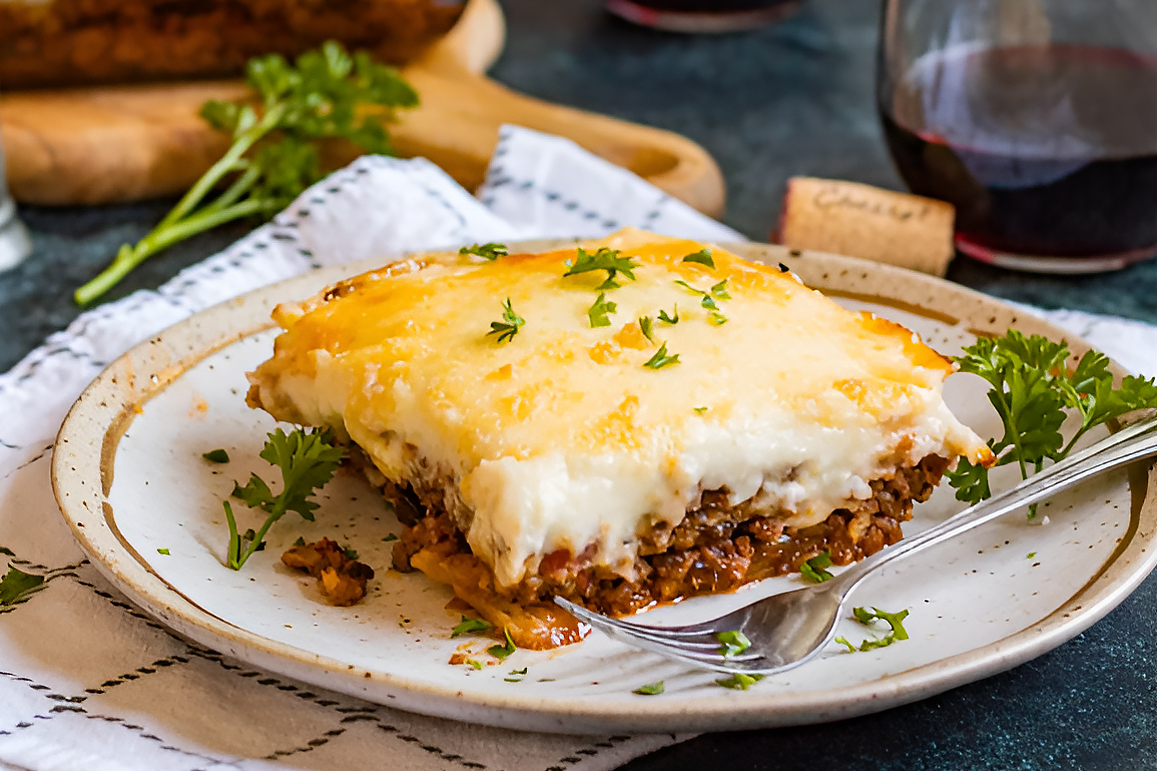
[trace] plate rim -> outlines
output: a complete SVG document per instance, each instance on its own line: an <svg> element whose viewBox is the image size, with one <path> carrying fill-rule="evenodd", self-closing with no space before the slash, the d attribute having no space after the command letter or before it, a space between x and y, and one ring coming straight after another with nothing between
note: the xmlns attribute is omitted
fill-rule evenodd
<svg viewBox="0 0 1157 771"><path fill-rule="evenodd" d="M65 521L94 566L132 601L182 635L251 664L322 687L407 711L513 729L565 733L721 731L800 725L850 718L916 701L1012 668L1052 649L1084 631L1123 601L1157 565L1157 549L1151 548L1157 529L1157 505L1150 492L1157 481L1157 469L1130 477L1133 537L1116 550L1086 585L1046 617L990 644L851 686L782 693L746 692L740 710L731 691L687 701L641 699L602 704L589 698L553 701L544 709L542 697L508 692L464 695L462 691L388 673L346 668L348 663L263 637L222 619L192 603L151 570L146 559L134 552L108 528L108 494L117 443L137 406L166 388L200 359L272 326L268 312L279 301L298 299L342 278L422 253L368 259L307 272L207 308L136 345L113 362L90 384L70 409L57 436L51 471L53 490ZM744 257L787 265L809 285L830 295L864 299L946 321L969 321L968 331L999 334L1015 323L1023 331L1066 340L1075 357L1090 348L1082 339L986 294L928 275L861 259L766 244L721 244ZM544 239L510 244L512 249L532 251L572 245L576 239ZM939 295L935 310L919 303L924 293ZM251 318L243 330L219 322ZM205 322L217 323L221 331L201 333ZM93 446L95 431L100 453L82 451ZM1112 368L1118 377L1126 372L1115 363Z"/></svg>

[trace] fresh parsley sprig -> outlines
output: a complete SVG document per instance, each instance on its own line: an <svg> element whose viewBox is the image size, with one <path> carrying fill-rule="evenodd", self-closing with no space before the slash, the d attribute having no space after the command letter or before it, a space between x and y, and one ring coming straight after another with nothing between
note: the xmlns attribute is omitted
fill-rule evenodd
<svg viewBox="0 0 1157 771"><path fill-rule="evenodd" d="M233 220L248 217L268 218L285 207L322 176L316 141L334 138L346 139L369 153L393 154L385 126L395 108L411 108L418 104L417 94L395 69L372 61L364 51L350 56L340 44L329 40L318 49L301 54L292 65L278 55L260 56L247 62L247 83L256 93L258 105L208 101L199 114L215 128L232 135L232 145L149 234L135 244L123 244L111 265L75 292L75 302L84 306L101 296L146 259L180 241ZM205 201L211 192L228 182L214 200ZM367 104L381 108L371 112L360 109Z"/></svg>
<svg viewBox="0 0 1157 771"><path fill-rule="evenodd" d="M1119 387L1114 386L1108 358L1095 350L1085 353L1071 372L1066 365L1071 354L1066 342L1056 343L1040 335L1027 336L1011 329L1004 337L979 339L954 359L960 370L982 377L991 387L987 397L1003 422L1003 436L988 443L996 458L995 467L1016 463L1023 479L1042 469L1046 461L1055 462L1065 457L1089 430L1137 409L1157 407L1157 383L1135 376L1126 376ZM947 475L958 499L973 504L990 497L989 470L962 458ZM1070 413L1079 417L1080 425L1066 443L1060 431Z"/></svg>
<svg viewBox="0 0 1157 771"><path fill-rule="evenodd" d="M263 509L269 515L259 530L239 535L232 508L228 500L223 501L229 532L227 563L232 570L239 570L253 553L264 548L264 539L270 527L287 512L294 511L307 520L313 521L318 504L309 500L315 491L330 481L344 457L344 450L334 445L333 435L327 430L306 431L297 429L287 435L280 427L269 434L260 457L281 470L283 486L281 493L274 495L266 482L254 473L244 487L236 482L232 495L251 507Z"/></svg>
<svg viewBox="0 0 1157 771"><path fill-rule="evenodd" d="M616 276L620 273L633 281L636 280L633 270L639 266L631 256L621 257L621 251L602 247L592 254L579 247L577 251L576 260L569 268L564 277L577 275L588 272L603 270L607 271L607 279L597 287L595 291L607 291L621 286L616 280Z"/></svg>
<svg viewBox="0 0 1157 771"><path fill-rule="evenodd" d="M503 306L503 315L501 321L490 323L491 330L486 335L498 334L497 342L501 343L507 340L512 340L522 326L525 325L525 320L514 312L510 298L507 298Z"/></svg>

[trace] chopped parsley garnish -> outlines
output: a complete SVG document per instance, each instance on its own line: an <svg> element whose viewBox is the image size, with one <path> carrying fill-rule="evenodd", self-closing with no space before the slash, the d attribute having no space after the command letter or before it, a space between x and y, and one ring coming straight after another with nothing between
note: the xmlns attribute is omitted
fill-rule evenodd
<svg viewBox="0 0 1157 771"><path fill-rule="evenodd" d="M476 243L468 247L465 246L459 249L459 254L464 255L470 254L482 257L487 260L494 261L500 257L508 255L508 249L506 245L492 242L480 245Z"/></svg>
<svg viewBox="0 0 1157 771"><path fill-rule="evenodd" d="M675 283L694 294L700 296L700 303L702 307L711 311L717 311L720 309L714 299L730 299L730 295L726 290L727 279L724 279L711 287L709 290L701 290L682 280L676 280Z"/></svg>
<svg viewBox="0 0 1157 771"><path fill-rule="evenodd" d="M223 503L229 529L227 564L231 569L239 570L253 553L265 548L264 538L269 528L288 511L294 511L307 520L313 521L318 504L309 500L315 491L325 485L333 477L345 454L343 449L335 445L332 434L327 430L304 431L299 428L287 435L280 427L270 434L259 457L280 468L283 484L283 491L275 496L266 482L253 473L244 487L236 483L232 494L252 508L259 508L268 513L267 519L256 533L251 529L239 536L231 505L226 499Z"/></svg>
<svg viewBox="0 0 1157 771"><path fill-rule="evenodd" d="M6 574L0 580L0 606L11 606L26 599L29 595L46 582L43 576L27 574L14 567L10 566Z"/></svg>
<svg viewBox="0 0 1157 771"><path fill-rule="evenodd" d="M296 547L305 546L306 542L302 536L300 536L291 544Z"/></svg>
<svg viewBox="0 0 1157 771"><path fill-rule="evenodd" d="M395 534L391 533L381 539L382 542L390 542L398 540L398 538Z"/></svg>
<svg viewBox="0 0 1157 771"><path fill-rule="evenodd" d="M512 670L503 680L507 682L522 682L529 669L525 667L520 670Z"/></svg>
<svg viewBox="0 0 1157 771"><path fill-rule="evenodd" d="M1119 388L1114 388L1108 357L1094 350L1085 353L1071 372L1066 365L1071 354L1066 343L1055 343L1040 335L1027 336L1011 329L999 338L980 338L954 359L961 371L978 375L991 385L988 397L1004 424L1004 435L987 443L997 458L995 467L1017 463L1022 478L1028 478L1030 469L1038 473L1047 461L1055 462L1065 457L1089 430L1135 409L1157 407L1157 383L1134 375L1124 377ZM946 473L958 500L974 504L991 496L988 469L960 457L955 470ZM1060 431L1071 410L1079 417L1079 427L1066 444ZM1035 516L1035 506L1030 508L1029 517Z"/></svg>
<svg viewBox="0 0 1157 771"><path fill-rule="evenodd" d="M634 690L633 693L641 695L658 695L664 693L665 687L664 681L661 680L656 682L644 685Z"/></svg>
<svg viewBox="0 0 1157 771"><path fill-rule="evenodd" d="M862 641L858 648L845 638L841 637L835 638L835 642L842 644L851 652L860 651L866 651L889 646L899 641L908 640L909 636L902 623L909 614L909 610L905 609L896 613L892 613L873 607L870 611L864 607L854 607L853 612L854 619L865 626L870 626L876 621L881 620L887 622L891 630L885 637L878 639L869 638Z"/></svg>
<svg viewBox="0 0 1157 771"><path fill-rule="evenodd" d="M649 341L654 342L653 335L653 321L651 317L647 316L643 316L638 319L639 326L642 333Z"/></svg>
<svg viewBox="0 0 1157 771"><path fill-rule="evenodd" d="M870 638L863 640L858 648L844 637L837 637L834 641L847 647L849 653L853 653L858 651L863 652L892 645L900 639L891 633L880 639L874 639Z"/></svg>
<svg viewBox="0 0 1157 771"><path fill-rule="evenodd" d="M665 342L652 357L648 361L644 363L644 366L656 370L678 363L679 359L679 354L668 355Z"/></svg>
<svg viewBox="0 0 1157 771"><path fill-rule="evenodd" d="M673 316L668 316L664 310L660 309L658 316L659 320L668 324L678 324L679 318L677 304L674 307Z"/></svg>
<svg viewBox="0 0 1157 771"><path fill-rule="evenodd" d="M498 334L497 342L501 343L505 340L511 340L525 323L525 320L513 311L510 298L507 298L503 306L503 314L502 321L490 323L491 331L486 335Z"/></svg>
<svg viewBox="0 0 1157 771"><path fill-rule="evenodd" d="M472 659L467 659L465 663L471 667L476 670L482 670L483 666L482 662Z"/></svg>
<svg viewBox="0 0 1157 771"><path fill-rule="evenodd" d="M593 271L606 270L608 275L607 279L595 289L603 291L617 288L621 286L616 280L616 275L620 273L633 281L635 277L633 270L640 266L633 261L633 257L621 257L620 250L613 250L606 247L601 247L593 255L581 248L577 248L577 259L563 276L567 277Z"/></svg>
<svg viewBox="0 0 1157 771"><path fill-rule="evenodd" d="M489 622L483 619L475 619L469 618L463 615L460 623L453 627L451 634L451 639L467 634L473 634L491 629L494 626Z"/></svg>
<svg viewBox="0 0 1157 771"><path fill-rule="evenodd" d="M215 463L221 464L229 462L229 457L225 449L216 449L205 453L201 456L206 460Z"/></svg>
<svg viewBox="0 0 1157 771"><path fill-rule="evenodd" d="M681 262L689 262L701 264L714 270L715 266L710 250L705 248L697 252L684 256Z"/></svg>
<svg viewBox="0 0 1157 771"><path fill-rule="evenodd" d="M157 548L157 553L161 555L169 556L171 551L167 548Z"/></svg>
<svg viewBox="0 0 1157 771"><path fill-rule="evenodd" d="M735 673L730 677L725 679L715 680L716 684L726 688L738 690L748 690L750 686L763 679L763 675L749 675L742 673Z"/></svg>
<svg viewBox="0 0 1157 771"><path fill-rule="evenodd" d="M504 627L505 645L495 645L488 648L487 652L501 661L503 661L512 654L514 653L517 648L510 635L508 628Z"/></svg>
<svg viewBox="0 0 1157 771"><path fill-rule="evenodd" d="M359 554L356 550L351 547L343 547L343 554L347 559L355 561L359 559Z"/></svg>
<svg viewBox="0 0 1157 771"><path fill-rule="evenodd" d="M729 320L722 314L717 311L712 311L708 317L709 322L714 326L720 326Z"/></svg>
<svg viewBox="0 0 1157 771"><path fill-rule="evenodd" d="M811 581L818 583L825 581L833 577L833 574L825 569L833 565L829 552L826 551L806 561L801 565L800 570L802 576Z"/></svg>
<svg viewBox="0 0 1157 771"><path fill-rule="evenodd" d="M617 304L612 301L607 301L605 293L600 293L594 304L589 308L587 312L591 328L606 327L612 325L607 315L614 313L617 308Z"/></svg>
<svg viewBox="0 0 1157 771"><path fill-rule="evenodd" d="M750 648L752 643L741 631L736 630L717 633L716 638L720 641L721 645L719 651L722 656L728 657L736 656Z"/></svg>
<svg viewBox="0 0 1157 771"><path fill-rule="evenodd" d="M693 408L696 413L701 415L706 413L710 409L706 406L699 407L695 407Z"/></svg>
<svg viewBox="0 0 1157 771"><path fill-rule="evenodd" d="M1037 553L1035 551L1027 554L1026 559L1031 559L1035 558Z"/></svg>
<svg viewBox="0 0 1157 771"><path fill-rule="evenodd" d="M897 640L906 640L910 637L903 626L903 621L909 614L909 610L905 609L896 613L890 613L875 607L870 611L863 607L857 607L853 609L853 617L860 623L869 627L875 620L882 620L889 624L892 633Z"/></svg>

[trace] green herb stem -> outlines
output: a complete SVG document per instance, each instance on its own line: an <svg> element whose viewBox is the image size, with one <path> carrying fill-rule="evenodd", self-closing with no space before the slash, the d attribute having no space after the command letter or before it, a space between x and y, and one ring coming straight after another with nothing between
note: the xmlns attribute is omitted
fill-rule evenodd
<svg viewBox="0 0 1157 771"><path fill-rule="evenodd" d="M101 296L122 280L129 273L150 257L180 241L233 220L260 213L266 208L267 203L259 200L246 200L225 209L203 213L162 229L158 228L133 246L126 244L122 246L113 262L96 277L75 291L74 300L79 305L87 305Z"/></svg>

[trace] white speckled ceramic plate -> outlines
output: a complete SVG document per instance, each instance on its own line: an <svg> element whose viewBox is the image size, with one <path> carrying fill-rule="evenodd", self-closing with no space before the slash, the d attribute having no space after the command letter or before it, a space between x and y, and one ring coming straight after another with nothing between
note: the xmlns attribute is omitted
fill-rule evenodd
<svg viewBox="0 0 1157 771"><path fill-rule="evenodd" d="M207 310L142 344L114 363L79 399L60 432L53 468L57 499L75 535L96 566L139 605L182 634L267 670L399 708L511 728L567 732L721 730L827 721L912 701L1023 663L1078 634L1118 604L1154 567L1155 506L1145 493L1152 481L1141 468L1106 476L1044 506L1048 524L1033 524L1014 514L885 571L858 590L855 603L911 612L906 624L912 639L883 649L849 654L836 644L816 661L740 692L717 687L713 677L594 635L582 644L551 652L518 651L503 664L476 670L447 662L462 641L448 638L459 616L445 608L452 595L420 574L390 571L388 535L400 530L376 493L356 475L341 473L324 491L315 523L288 514L271 532L268 548L236 573L221 564L227 537L221 502L253 470L268 477L270 469L257 455L274 421L244 405L245 373L269 355L273 336L268 313L278 301L304 298L340 277L375 266L355 265L312 273ZM954 353L978 331L1003 331L1010 326L1060 337L1060 331L989 298L934 278L845 258L749 244L735 249L756 259L786 263L804 279L853 307L870 309L907 325L944 353ZM326 535L353 546L378 573L365 602L348 609L322 604L313 581L282 569L276 556L300 535L310 540ZM653 612L654 620L705 618L759 595L797 586L800 579L782 577L725 597L701 598ZM999 430L979 379L960 374L949 381L946 395L957 414L984 436ZM906 528L917 531L958 510L950 491L942 488ZM223 446L233 461L220 467L202 460L202 453ZM849 620L838 631L854 641L876 634ZM664 679L666 694L640 697L632 689ZM238 505L242 528L259 525L257 515ZM527 667L522 682L505 682L508 672ZM478 656L491 640L467 641Z"/></svg>

